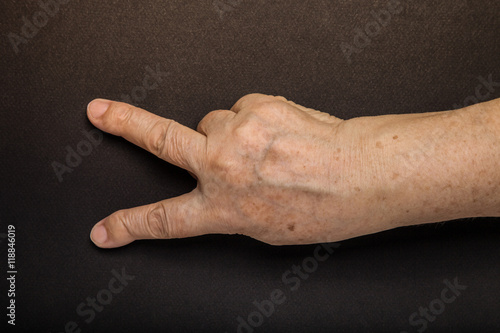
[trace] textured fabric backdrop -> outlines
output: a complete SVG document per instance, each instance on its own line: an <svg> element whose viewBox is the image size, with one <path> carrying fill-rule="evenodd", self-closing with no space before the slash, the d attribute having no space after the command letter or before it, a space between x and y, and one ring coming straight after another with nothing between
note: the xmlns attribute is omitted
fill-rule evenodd
<svg viewBox="0 0 500 333"><path fill-rule="evenodd" d="M243 95L253 92L281 95L303 105L346 118L369 115L436 111L500 97L500 3L495 0L456 0L252 1L248 0L144 1L8 1L0 3L0 80L1 111L0 240L2 268L2 325L8 326L7 225L16 227L16 332L237 332L299 332L499 332L500 218L481 218L398 229L342 242L338 248L316 249L317 245L272 247L242 236L211 235L182 240L140 241L116 250L100 250L89 241L92 224L116 210L154 202L190 191L196 184L188 173L164 162L120 138L104 134L102 140L86 117L86 104L95 97L121 99L194 128L204 115L214 109L228 108ZM307 265L308 275L293 273L293 265ZM431 306L435 314L413 314ZM273 293L278 303L268 306ZM466 286L448 290L447 284ZM313 260L315 251L325 261Z"/></svg>

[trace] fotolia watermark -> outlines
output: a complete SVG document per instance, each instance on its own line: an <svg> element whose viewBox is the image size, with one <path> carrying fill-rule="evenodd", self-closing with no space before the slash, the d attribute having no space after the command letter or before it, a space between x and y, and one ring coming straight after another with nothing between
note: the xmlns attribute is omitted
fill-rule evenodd
<svg viewBox="0 0 500 333"><path fill-rule="evenodd" d="M225 14L234 10L241 4L243 0L214 0L213 2L213 6L215 10L219 16L220 19L223 19L224 14Z"/></svg>
<svg viewBox="0 0 500 333"><path fill-rule="evenodd" d="M90 296L88 297L76 307L76 313L86 324L90 324L96 317L96 313L100 313L112 302L113 297L121 293L131 280L135 280L135 276L126 274L124 266L119 273L115 268L111 272L113 276L109 281L106 288L99 290L94 297ZM82 333L81 325L76 321L69 321L65 324L64 329L61 333Z"/></svg>
<svg viewBox="0 0 500 333"><path fill-rule="evenodd" d="M22 20L23 24L20 29L20 33L11 32L6 35L16 55L20 52L19 46L22 44L27 44L29 40L35 37L43 27L47 25L50 19L57 15L60 9L60 5L68 4L71 0L39 0L38 3L40 10L37 11L29 18L23 15Z"/></svg>
<svg viewBox="0 0 500 333"><path fill-rule="evenodd" d="M392 21L393 17L401 13L404 9L400 0L390 0L386 3L385 8L371 11L371 20L366 23L364 27L359 27L353 30L354 34L352 39L352 43L343 42L340 44L340 48L349 64L352 64L352 56L354 53L359 54L372 43L372 39L380 34Z"/></svg>
<svg viewBox="0 0 500 333"><path fill-rule="evenodd" d="M335 243L325 243L316 246L312 255L303 259L301 264L294 265L282 274L281 280L284 286L283 288L277 288L271 291L268 298L261 301L255 300L251 303L255 306L255 311L250 312L247 316L238 316L236 319L237 323L236 332L241 333L253 333L254 329L259 327L264 323L265 319L270 317L275 311L276 306L283 304L287 299L286 293L297 291L300 287L302 282L308 279L310 275L316 271L320 262L326 261L341 244Z"/></svg>
<svg viewBox="0 0 500 333"><path fill-rule="evenodd" d="M467 290L467 286L459 284L458 277L454 277L453 283L446 279L442 282L447 286L441 290L440 297L436 298L429 303L428 307L419 307L419 311L412 313L409 317L409 322L410 326L416 327L417 332L422 333L427 330L429 324L435 321L437 317L443 313L446 308L446 304L451 304L461 295L461 291ZM407 331L402 331L399 333L410 333Z"/></svg>

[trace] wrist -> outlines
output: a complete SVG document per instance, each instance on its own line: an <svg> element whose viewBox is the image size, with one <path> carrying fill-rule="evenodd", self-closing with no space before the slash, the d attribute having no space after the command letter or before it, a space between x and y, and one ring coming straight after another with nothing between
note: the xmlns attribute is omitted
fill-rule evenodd
<svg viewBox="0 0 500 333"><path fill-rule="evenodd" d="M497 190L500 186L500 175L496 168L500 164L499 111L500 100L458 110L417 114L406 114L356 118L340 122L331 127L321 127L314 131L314 147L301 147L296 144L292 147L314 154L306 160L315 164L308 167L303 160L293 174L300 174L300 170L314 170L300 187L316 194L314 204L317 218L327 221L333 221L330 227L325 224L326 230L335 237L348 238L402 226L436 222L476 216L500 216L500 198Z"/></svg>

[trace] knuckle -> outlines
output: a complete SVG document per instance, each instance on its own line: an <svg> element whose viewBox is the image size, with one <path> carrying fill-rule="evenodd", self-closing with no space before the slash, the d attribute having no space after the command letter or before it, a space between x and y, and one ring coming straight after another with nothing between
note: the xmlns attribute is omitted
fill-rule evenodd
<svg viewBox="0 0 500 333"><path fill-rule="evenodd" d="M272 96L256 93L253 93L245 95L238 100L235 104L239 109L245 109L253 106L260 101L264 100L268 100L273 98Z"/></svg>
<svg viewBox="0 0 500 333"><path fill-rule="evenodd" d="M214 110L212 111L211 111L204 116L202 120L212 120L221 114L222 111L223 113L223 110Z"/></svg>
<svg viewBox="0 0 500 333"><path fill-rule="evenodd" d="M171 233L169 229L169 224L167 214L165 208L161 205L156 205L146 213L146 217L145 226L145 230L147 234L154 238L161 239L167 238L171 237Z"/></svg>
<svg viewBox="0 0 500 333"><path fill-rule="evenodd" d="M251 141L250 142L258 140L264 138L268 138L270 133L272 130L272 126L269 126L269 120L267 114L269 113L266 105L260 104L250 110L244 117L239 120L237 124L233 127L234 135L237 140L241 140L245 142Z"/></svg>
<svg viewBox="0 0 500 333"><path fill-rule="evenodd" d="M251 93L246 95L245 95L238 100L237 103L245 103L250 102L259 98L263 96L265 96L264 95L257 93Z"/></svg>
<svg viewBox="0 0 500 333"><path fill-rule="evenodd" d="M262 155L272 141L273 137L273 131L256 117L251 117L238 125L234 130L233 134L234 142L238 150L239 154L250 158L254 160L259 160Z"/></svg>
<svg viewBox="0 0 500 333"><path fill-rule="evenodd" d="M255 138L257 133L262 130L262 126L259 123L259 121L252 117L247 119L239 124L234 129L234 135L237 140L240 141L246 142Z"/></svg>
<svg viewBox="0 0 500 333"><path fill-rule="evenodd" d="M214 110L205 115L198 125L198 130L208 135L209 133L214 131L223 129L234 117L234 112L226 110Z"/></svg>
<svg viewBox="0 0 500 333"><path fill-rule="evenodd" d="M268 100L264 101L260 101L260 102L255 104L252 110L254 114L265 117L269 115L269 114L277 109L280 102L276 100Z"/></svg>
<svg viewBox="0 0 500 333"><path fill-rule="evenodd" d="M293 103L292 101L288 101L284 96L274 96L275 99L279 101L285 102L289 102Z"/></svg>
<svg viewBox="0 0 500 333"><path fill-rule="evenodd" d="M171 134L174 121L165 119L157 122L152 126L147 135L146 145L151 152L157 156L161 156L165 154L166 145L168 140L175 140L175 136ZM175 141L173 145L175 147Z"/></svg>
<svg viewBox="0 0 500 333"><path fill-rule="evenodd" d="M216 111L212 111L205 115L199 123L197 129L206 132L206 130L210 123L214 122L221 111L219 110L214 110Z"/></svg>
<svg viewBox="0 0 500 333"><path fill-rule="evenodd" d="M283 120L282 117L287 115L287 108L283 106L289 104L284 104L284 102L274 97L270 97L253 101L241 114L249 118L255 118L263 120L268 122L270 121Z"/></svg>

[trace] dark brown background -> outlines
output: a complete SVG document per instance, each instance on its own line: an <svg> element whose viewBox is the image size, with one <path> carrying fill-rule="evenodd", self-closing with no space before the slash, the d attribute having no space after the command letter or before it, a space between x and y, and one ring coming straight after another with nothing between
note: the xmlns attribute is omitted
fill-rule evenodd
<svg viewBox="0 0 500 333"><path fill-rule="evenodd" d="M287 300L255 332L417 332L408 322L409 315L439 296L445 279L457 278L469 288L427 327L429 332L491 332L499 330L500 219L476 219L400 229L347 241L293 293L281 281L282 273L312 254L315 246L271 247L245 237L216 235L169 241L141 241L120 249L105 251L94 247L87 236L94 223L116 210L149 203L189 191L196 184L185 171L168 165L122 139L109 135L60 183L51 166L53 161L64 163L66 146L75 147L84 137L80 131L93 129L85 114L86 104L95 97L119 99L142 83L146 66L159 67L170 75L136 105L194 128L210 110L230 107L239 97L252 92L282 95L298 103L346 118L366 115L447 110L475 93L479 75L500 82L500 3L495 0L400 1L403 10L348 63L341 50L341 42L352 43L357 29L374 20L369 12L386 8L388 1L284 1L221 1L228 4L221 18L212 0L188 1L68 1L16 54L6 35L21 32L24 16L30 20L40 9L38 1L5 1L0 4L1 59L0 186L0 233L5 233L9 223L17 228L17 331L61 332L68 321L74 320L84 332L134 331L149 332L236 332L237 318L255 310L252 301L266 299L275 287L286 291ZM112 270L124 268L136 278L88 325L74 312L78 304L107 286ZM6 262L6 240L1 241L2 262ZM487 99L500 98L499 87ZM1 294L8 289L4 277Z"/></svg>

